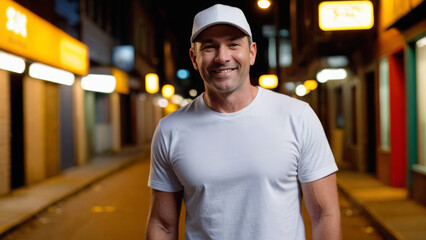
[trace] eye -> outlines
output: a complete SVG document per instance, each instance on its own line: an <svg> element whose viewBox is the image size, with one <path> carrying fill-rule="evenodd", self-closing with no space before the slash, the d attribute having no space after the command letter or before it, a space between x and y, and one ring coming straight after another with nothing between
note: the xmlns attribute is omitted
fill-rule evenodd
<svg viewBox="0 0 426 240"><path fill-rule="evenodd" d="M231 48L236 48L240 46L240 44L236 43L232 43L228 46Z"/></svg>
<svg viewBox="0 0 426 240"><path fill-rule="evenodd" d="M203 48L200 49L205 50L210 50L214 49L214 45L208 44L201 47Z"/></svg>

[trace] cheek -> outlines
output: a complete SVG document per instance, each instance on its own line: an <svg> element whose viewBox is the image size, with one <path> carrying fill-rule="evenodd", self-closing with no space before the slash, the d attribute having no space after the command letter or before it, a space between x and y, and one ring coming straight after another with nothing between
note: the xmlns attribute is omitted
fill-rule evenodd
<svg viewBox="0 0 426 240"><path fill-rule="evenodd" d="M239 52L238 54L234 55L234 59L240 63L243 64L247 64L252 65L252 58L251 54L250 54L247 52Z"/></svg>
<svg viewBox="0 0 426 240"><path fill-rule="evenodd" d="M198 63L197 63L199 68L201 69L199 70L204 70L204 71L211 65L212 59L212 58L207 55L204 55L200 57Z"/></svg>

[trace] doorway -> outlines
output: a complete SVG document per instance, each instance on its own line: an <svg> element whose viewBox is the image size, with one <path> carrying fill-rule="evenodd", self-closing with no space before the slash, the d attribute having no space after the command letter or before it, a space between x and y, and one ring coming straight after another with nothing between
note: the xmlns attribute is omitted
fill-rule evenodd
<svg viewBox="0 0 426 240"><path fill-rule="evenodd" d="M21 187L25 185L25 175L24 152L24 142L23 119L23 76L15 73L10 73L10 88L11 92L10 96L11 112L11 189L15 189Z"/></svg>
<svg viewBox="0 0 426 240"><path fill-rule="evenodd" d="M376 128L375 117L376 113L375 98L375 75L373 71L365 74L366 86L366 115L367 147L366 152L367 158L366 165L367 172L375 174L376 172L376 156L377 152L376 139Z"/></svg>

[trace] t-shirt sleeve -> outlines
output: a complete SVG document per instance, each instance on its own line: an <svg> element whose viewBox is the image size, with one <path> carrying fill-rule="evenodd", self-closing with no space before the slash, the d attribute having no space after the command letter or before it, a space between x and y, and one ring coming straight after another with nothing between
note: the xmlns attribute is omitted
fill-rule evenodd
<svg viewBox="0 0 426 240"><path fill-rule="evenodd" d="M322 125L316 114L309 105L306 105L302 116L299 136L300 136L300 158L298 164L298 174L300 182L310 182L318 180L337 171L338 169L333 155Z"/></svg>
<svg viewBox="0 0 426 240"><path fill-rule="evenodd" d="M173 167L170 161L168 151L168 142L161 129L161 121L157 127L154 134L151 147L151 159L150 172L148 182L148 186L152 188L160 191L171 192L176 192L182 190L182 186L173 169Z"/></svg>

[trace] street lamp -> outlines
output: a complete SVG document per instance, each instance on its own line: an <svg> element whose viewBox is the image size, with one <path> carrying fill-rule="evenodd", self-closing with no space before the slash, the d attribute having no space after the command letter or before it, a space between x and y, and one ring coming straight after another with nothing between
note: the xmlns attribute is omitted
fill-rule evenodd
<svg viewBox="0 0 426 240"><path fill-rule="evenodd" d="M272 3L268 0L259 0L257 3L260 8L265 9L269 8L271 4Z"/></svg>

